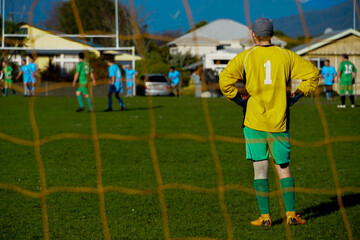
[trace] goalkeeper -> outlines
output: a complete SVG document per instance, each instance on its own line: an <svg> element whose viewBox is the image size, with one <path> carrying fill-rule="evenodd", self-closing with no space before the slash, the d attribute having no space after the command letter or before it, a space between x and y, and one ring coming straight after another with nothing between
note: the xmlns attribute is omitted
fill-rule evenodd
<svg viewBox="0 0 360 240"><path fill-rule="evenodd" d="M238 54L235 58L230 61L227 66L220 74L219 82L222 93L230 100L242 106L244 114L243 125L246 144L246 159L253 161L254 173L254 185L261 215L258 219L250 223L256 226L271 226L269 203L268 164L269 150L274 159L276 170L280 180L282 194L286 210L287 224L291 225L307 223L295 213L295 202L294 181L291 175L289 166L290 158L289 125L289 108L301 97L315 90L318 83L318 69L311 63L289 50L278 47L271 44L271 39L273 35L273 27L271 19L259 18L252 23L252 37L256 46ZM293 96L289 93L291 79L302 79L301 83ZM246 95L242 95L234 85L238 81L245 83Z"/></svg>

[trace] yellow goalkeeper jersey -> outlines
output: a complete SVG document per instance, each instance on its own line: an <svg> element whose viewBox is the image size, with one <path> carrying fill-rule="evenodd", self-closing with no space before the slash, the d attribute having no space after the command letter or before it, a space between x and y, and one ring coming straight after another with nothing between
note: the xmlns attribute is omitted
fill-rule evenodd
<svg viewBox="0 0 360 240"><path fill-rule="evenodd" d="M291 79L301 79L302 81L298 89L302 91L306 95L315 90L318 84L319 71L315 66L292 51L275 46L256 46L240 53L230 61L225 69L220 73L219 80L220 89L226 98L233 99L239 91L235 86L236 81L244 81L246 89L250 96L246 108L246 112L244 115L244 125L255 130L270 132L282 132L288 130L289 109L288 104L288 89Z"/></svg>

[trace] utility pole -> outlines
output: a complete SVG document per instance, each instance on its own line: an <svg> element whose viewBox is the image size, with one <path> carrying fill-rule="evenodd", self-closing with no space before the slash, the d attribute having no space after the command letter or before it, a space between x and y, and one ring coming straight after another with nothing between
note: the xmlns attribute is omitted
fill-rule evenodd
<svg viewBox="0 0 360 240"><path fill-rule="evenodd" d="M2 0L2 48L4 48L5 44L5 0Z"/></svg>
<svg viewBox="0 0 360 240"><path fill-rule="evenodd" d="M353 3L353 29L356 30L356 8L355 10L356 4L356 0L354 0Z"/></svg>

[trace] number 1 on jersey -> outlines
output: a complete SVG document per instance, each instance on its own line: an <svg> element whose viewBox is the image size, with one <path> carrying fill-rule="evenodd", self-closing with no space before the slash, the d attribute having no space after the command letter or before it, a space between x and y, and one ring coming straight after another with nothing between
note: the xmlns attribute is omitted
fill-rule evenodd
<svg viewBox="0 0 360 240"><path fill-rule="evenodd" d="M272 84L271 75L271 63L269 59L264 65L264 66L266 69L266 78L264 82L265 85L270 85Z"/></svg>

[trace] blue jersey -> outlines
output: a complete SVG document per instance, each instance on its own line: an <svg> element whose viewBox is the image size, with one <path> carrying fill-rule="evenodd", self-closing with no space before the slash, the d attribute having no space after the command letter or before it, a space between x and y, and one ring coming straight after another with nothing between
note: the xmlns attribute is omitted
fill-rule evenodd
<svg viewBox="0 0 360 240"><path fill-rule="evenodd" d="M332 85L335 83L333 82L331 81L334 80L335 80L334 74L335 75L337 74L335 68L332 66L326 67L328 66L323 66L321 73L322 74L324 75L324 84L327 85Z"/></svg>
<svg viewBox="0 0 360 240"><path fill-rule="evenodd" d="M117 90L121 90L119 89L122 88L122 76L120 68L115 64L112 64L109 68L109 76L111 80L113 76L115 77L115 81L114 86L115 86ZM112 86L112 83L111 84Z"/></svg>
<svg viewBox="0 0 360 240"><path fill-rule="evenodd" d="M115 83L120 82L122 82L122 76L120 68L115 64L114 64L109 67L109 76L111 79L114 75L115 79Z"/></svg>
<svg viewBox="0 0 360 240"><path fill-rule="evenodd" d="M23 79L24 83L29 83L31 80L31 71L29 65L22 65L21 67L21 71L23 75Z"/></svg>
<svg viewBox="0 0 360 240"><path fill-rule="evenodd" d="M126 78L129 79L133 79L134 75L138 72L134 71L136 70L125 68Z"/></svg>
<svg viewBox="0 0 360 240"><path fill-rule="evenodd" d="M37 65L34 63L30 63L27 65L30 69L32 74L31 73L31 77L33 80L36 79L36 75Z"/></svg>
<svg viewBox="0 0 360 240"><path fill-rule="evenodd" d="M171 80L171 84L174 85L174 84L178 85L180 81L180 77L181 75L178 71L174 70L174 72L169 72L168 76Z"/></svg>

